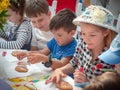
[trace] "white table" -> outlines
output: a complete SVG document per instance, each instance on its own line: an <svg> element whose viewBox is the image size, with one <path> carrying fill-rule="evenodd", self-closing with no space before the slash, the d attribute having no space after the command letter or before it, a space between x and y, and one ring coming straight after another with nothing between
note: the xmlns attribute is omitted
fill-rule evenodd
<svg viewBox="0 0 120 90"><path fill-rule="evenodd" d="M48 75L51 74L52 70L51 72L51 68L48 68L44 67L44 65L40 63L38 64L34 64L38 67L39 67L40 71L39 73L38 69L38 68L37 69L34 65L28 66L33 68L36 70L32 70L30 67L29 70L30 68L32 73L33 74L29 73L24 74L16 72L14 69L15 66L13 66L17 63L17 59L11 55L11 52L14 50L4 49L0 49L0 79L3 79L7 81L9 85L10 84L11 85L16 84L20 84L18 83L23 84L27 83L25 82L27 81L23 82L13 82L15 83L8 81L8 78L19 76L19 77L21 76L22 78L26 80L26 77L30 76L31 77L35 79L40 78L44 73L44 75ZM51 83L47 85L44 84L45 80L41 80L43 81L40 81L36 83L35 84L36 88L37 86L37 90L59 90L54 88L56 86L52 83ZM74 82L73 79L67 76L67 77L63 79L66 81L67 81L74 86ZM7 55L6 56L2 56L2 52L5 51L7 52ZM80 88L74 87L74 90L83 90ZM43 87L44 85L45 87L45 88ZM10 60L12 61L9 61Z"/></svg>

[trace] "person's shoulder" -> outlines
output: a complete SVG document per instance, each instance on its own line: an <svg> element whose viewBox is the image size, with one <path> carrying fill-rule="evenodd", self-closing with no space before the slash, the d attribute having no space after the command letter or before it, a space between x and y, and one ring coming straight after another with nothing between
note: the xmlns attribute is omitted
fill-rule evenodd
<svg viewBox="0 0 120 90"><path fill-rule="evenodd" d="M77 44L77 41L74 37L72 41L71 42L71 43L76 44Z"/></svg>
<svg viewBox="0 0 120 90"><path fill-rule="evenodd" d="M53 42L56 42L55 38L53 38L49 41Z"/></svg>
<svg viewBox="0 0 120 90"><path fill-rule="evenodd" d="M30 22L31 22L30 18L26 17L25 18L24 16L23 21Z"/></svg>

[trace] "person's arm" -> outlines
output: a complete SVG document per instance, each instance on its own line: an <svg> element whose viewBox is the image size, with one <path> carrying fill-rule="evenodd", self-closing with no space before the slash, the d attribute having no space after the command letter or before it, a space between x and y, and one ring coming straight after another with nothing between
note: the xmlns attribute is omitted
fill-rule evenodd
<svg viewBox="0 0 120 90"><path fill-rule="evenodd" d="M38 51L40 49L36 46L31 46L30 52L31 51Z"/></svg>
<svg viewBox="0 0 120 90"><path fill-rule="evenodd" d="M75 68L69 63L63 67L59 68L59 70L60 68L62 72L68 75L69 74L75 73L74 72Z"/></svg>
<svg viewBox="0 0 120 90"><path fill-rule="evenodd" d="M54 70L58 68L62 67L69 63L69 62L72 57L70 56L68 57L64 57L60 60L58 60L52 59L52 63L51 68Z"/></svg>
<svg viewBox="0 0 120 90"><path fill-rule="evenodd" d="M29 21L24 21L20 26L16 36L16 40L14 41L0 41L0 48L9 49L21 49L28 40L29 36L28 33L31 34L31 31L27 29L30 28L30 24L31 25Z"/></svg>
<svg viewBox="0 0 120 90"><path fill-rule="evenodd" d="M28 62L34 64L39 62L43 62L43 63L47 62L49 58L48 56L50 53L50 51L47 47L42 50L40 51L29 51L27 54Z"/></svg>
<svg viewBox="0 0 120 90"><path fill-rule="evenodd" d="M3 32L0 28L0 38L4 39L2 40L7 40L8 38L8 36L4 33L6 32Z"/></svg>
<svg viewBox="0 0 120 90"><path fill-rule="evenodd" d="M74 68L69 62L68 64L60 68L56 69L48 79L47 81L46 79L46 84L50 82L52 82L59 83L62 78L66 76L66 74L70 74L74 72Z"/></svg>

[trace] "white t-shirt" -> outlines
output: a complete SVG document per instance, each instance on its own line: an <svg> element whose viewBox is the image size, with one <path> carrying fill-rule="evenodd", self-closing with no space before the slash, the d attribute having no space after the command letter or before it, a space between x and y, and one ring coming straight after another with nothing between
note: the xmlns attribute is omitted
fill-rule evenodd
<svg viewBox="0 0 120 90"><path fill-rule="evenodd" d="M32 40L31 45L34 46L38 47L39 49L40 50L46 47L47 46L47 42L54 37L53 36L53 35L51 31L45 32L46 31L42 31L36 28L34 28L33 31L33 36Z"/></svg>

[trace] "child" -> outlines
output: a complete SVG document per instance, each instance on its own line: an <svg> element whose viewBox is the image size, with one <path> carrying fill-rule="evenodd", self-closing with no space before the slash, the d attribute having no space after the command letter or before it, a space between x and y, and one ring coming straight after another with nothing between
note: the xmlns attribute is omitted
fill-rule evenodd
<svg viewBox="0 0 120 90"><path fill-rule="evenodd" d="M49 27L49 25L51 17L51 12L49 11L49 7L47 1L45 0L27 0L25 11L26 12L26 16L29 17L34 27L35 27L33 31L33 38L31 44L32 45L31 49L32 51L41 50L46 47L47 43L53 36L53 35L50 30Z"/></svg>
<svg viewBox="0 0 120 90"><path fill-rule="evenodd" d="M33 64L41 61L42 62L48 67L52 67L52 69L55 69L63 66L66 65L73 56L73 55L75 52L76 45L77 43L75 39L73 38L73 34L74 35L76 30L76 26L72 23L73 19L76 17L74 13L68 9L64 9L62 10L51 19L50 25L50 29L52 32L54 36L54 38L47 43L47 47L40 51L41 52L35 52L37 53L33 52L29 53L28 56L25 52L22 52L18 54L18 59L22 59L24 55L27 55L27 59L28 57L28 61ZM50 54L52 55L52 58L47 56Z"/></svg>
<svg viewBox="0 0 120 90"><path fill-rule="evenodd" d="M120 90L120 76L118 76L114 73L110 72L107 72L97 77L92 79L90 82L90 84L86 86L83 90Z"/></svg>
<svg viewBox="0 0 120 90"><path fill-rule="evenodd" d="M3 40L0 41L0 48L7 49L23 49L30 50L31 46L32 30L32 26L29 19L25 17L24 16L24 10L25 4L25 0L20 0L14 1L16 0L10 0L10 6L8 8L8 22L5 26L4 28L5 32L2 32L0 29L0 36Z"/></svg>
<svg viewBox="0 0 120 90"><path fill-rule="evenodd" d="M69 63L63 67L56 69L52 75L49 78L46 82L47 83L53 81L57 83L59 82L61 78L67 74L74 73L74 79L75 83L80 83L89 82L90 78L91 80L92 78L102 74L104 72L100 70L104 68L115 68L111 65L107 64L99 59L98 60L98 55L99 55L103 52L109 48L109 46L112 40L115 36L117 32L116 31L114 28L113 24L114 18L111 12L100 6L96 6L92 5L88 7L87 7L85 11L82 15L77 17L77 18L73 20L73 23L77 25L80 25L82 38L79 35L79 38L76 53L75 53L73 58L71 59L70 63Z"/></svg>
<svg viewBox="0 0 120 90"><path fill-rule="evenodd" d="M118 34L114 40L113 40L109 49L110 50L108 50L104 53L99 56L100 59L109 64L116 64L115 67L115 68L120 75L120 34Z"/></svg>

